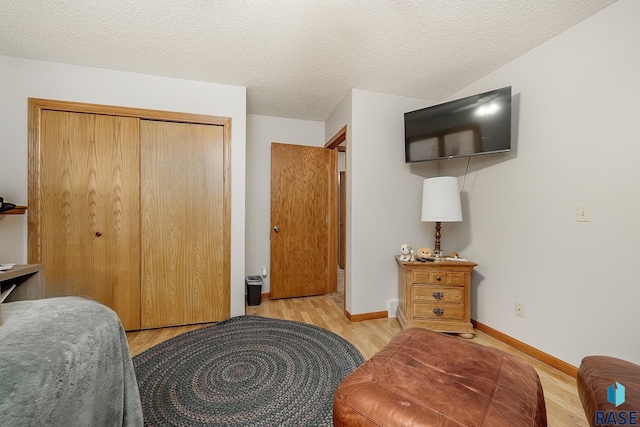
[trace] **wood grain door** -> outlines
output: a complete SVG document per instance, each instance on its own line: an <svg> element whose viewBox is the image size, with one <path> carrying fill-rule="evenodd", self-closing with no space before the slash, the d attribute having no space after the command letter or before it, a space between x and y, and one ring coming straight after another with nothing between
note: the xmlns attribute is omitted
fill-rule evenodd
<svg viewBox="0 0 640 427"><path fill-rule="evenodd" d="M45 266L46 296L86 295L117 311L125 330L139 329L140 325L139 162L138 119L103 115L44 110L41 115L39 157L40 170L39 189L40 200L39 213L41 244L40 260Z"/></svg>
<svg viewBox="0 0 640 427"><path fill-rule="evenodd" d="M270 295L273 299L316 295L334 292L337 287L337 208L337 151L319 147L315 147L273 143L271 153L271 227L270 260L271 270Z"/></svg>
<svg viewBox="0 0 640 427"><path fill-rule="evenodd" d="M174 325L214 322L228 318L230 293L225 264L225 232L224 131L223 126L141 120L141 152L142 282L142 329Z"/></svg>

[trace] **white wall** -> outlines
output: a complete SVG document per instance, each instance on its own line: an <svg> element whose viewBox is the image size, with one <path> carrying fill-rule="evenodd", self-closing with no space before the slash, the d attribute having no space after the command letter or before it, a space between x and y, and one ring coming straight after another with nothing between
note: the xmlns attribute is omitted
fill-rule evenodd
<svg viewBox="0 0 640 427"><path fill-rule="evenodd" d="M12 203L27 204L27 106L29 97L183 112L232 117L231 167L232 197L231 206L231 315L244 314L245 179L246 113L246 88L240 87L176 79L24 59L0 56L0 170L0 194ZM26 263L27 217L0 215L0 262Z"/></svg>
<svg viewBox="0 0 640 427"><path fill-rule="evenodd" d="M640 1L621 0L478 81L451 98L456 98L512 84L518 117L515 151L508 155L473 158L464 196L466 216L459 245L468 257L479 264L473 283L472 317L479 321L576 366L584 355L607 354L640 363L640 344L637 328L640 323L639 249L640 225L640 103L640 27L636 19L640 16ZM465 160L441 162L443 173L461 174ZM576 222L576 207L580 204L591 205L591 222ZM524 319L514 316L515 301L524 303Z"/></svg>
<svg viewBox="0 0 640 427"><path fill-rule="evenodd" d="M389 301L398 299L398 267L394 258L403 243L411 244L416 249L421 246L433 246L434 228L420 220L422 185L423 177L438 174L438 163L424 165L423 176L411 173L416 170L404 162L404 113L433 104L424 100L355 89L352 92L352 116L351 137L347 151L347 177L351 191L348 195L348 219L347 272L350 276L351 287L347 289L347 310L352 314L370 313L387 310Z"/></svg>
<svg viewBox="0 0 640 427"><path fill-rule="evenodd" d="M299 145L316 146L324 146L324 122L319 122L289 119L257 115L247 115L246 212L246 242L245 246L246 262L245 270L247 275L260 275L262 267L270 268L270 211L271 143L276 142ZM262 293L270 292L270 272L263 280Z"/></svg>
<svg viewBox="0 0 640 427"><path fill-rule="evenodd" d="M347 185L346 190L347 209L346 216L346 253L344 283L344 290L345 306L349 312L351 301L351 256L350 256L352 244L351 240L352 238L349 225L352 221L351 214L351 183L347 162L349 158L351 149L350 142L352 135L352 91L348 93L330 115L325 122L325 140L328 141L334 136L346 125L347 127L347 150L342 160L343 164L339 165L340 169L345 171Z"/></svg>

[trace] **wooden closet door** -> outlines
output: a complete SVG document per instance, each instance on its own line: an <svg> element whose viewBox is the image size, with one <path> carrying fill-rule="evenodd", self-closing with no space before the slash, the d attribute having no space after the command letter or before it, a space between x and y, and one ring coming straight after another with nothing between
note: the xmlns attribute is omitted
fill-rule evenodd
<svg viewBox="0 0 640 427"><path fill-rule="evenodd" d="M151 121L143 120L141 126L142 307L142 328L211 322L228 318L230 293L225 274L225 261L224 190L224 134L222 126Z"/></svg>
<svg viewBox="0 0 640 427"><path fill-rule="evenodd" d="M115 310L126 330L140 329L139 144L139 120L135 118L44 110L41 117L40 150L40 186L41 262L45 264L46 296L84 295L96 300Z"/></svg>

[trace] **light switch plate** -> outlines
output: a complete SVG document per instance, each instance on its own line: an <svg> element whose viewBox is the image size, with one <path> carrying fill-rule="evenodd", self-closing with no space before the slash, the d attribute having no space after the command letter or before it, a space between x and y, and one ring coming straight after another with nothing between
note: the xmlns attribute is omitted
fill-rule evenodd
<svg viewBox="0 0 640 427"><path fill-rule="evenodd" d="M590 214L590 206L588 205L578 205L577 208L577 221L580 222L590 222L591 219Z"/></svg>

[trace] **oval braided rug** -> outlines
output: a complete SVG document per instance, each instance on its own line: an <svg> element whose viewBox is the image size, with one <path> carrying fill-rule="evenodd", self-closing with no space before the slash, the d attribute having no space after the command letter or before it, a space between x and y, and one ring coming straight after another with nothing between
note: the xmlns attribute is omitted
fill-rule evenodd
<svg viewBox="0 0 640 427"><path fill-rule="evenodd" d="M226 426L332 426L333 395L339 383L365 360L355 347L336 334L315 326L297 322L251 316L238 316L208 327L185 333L162 343L134 357L133 361L141 397L145 426L201 426L205 425Z"/></svg>

